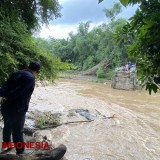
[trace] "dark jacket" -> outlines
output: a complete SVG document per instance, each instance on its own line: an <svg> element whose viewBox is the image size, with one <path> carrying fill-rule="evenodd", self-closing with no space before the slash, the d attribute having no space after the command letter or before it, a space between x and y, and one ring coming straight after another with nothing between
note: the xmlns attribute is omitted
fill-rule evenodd
<svg viewBox="0 0 160 160"><path fill-rule="evenodd" d="M0 89L0 96L5 98L4 102L3 102L1 107L1 111L7 113L15 113L20 111L25 112L28 110L29 102L35 86L35 78L33 74L28 70L20 70L20 71L13 73Z"/></svg>

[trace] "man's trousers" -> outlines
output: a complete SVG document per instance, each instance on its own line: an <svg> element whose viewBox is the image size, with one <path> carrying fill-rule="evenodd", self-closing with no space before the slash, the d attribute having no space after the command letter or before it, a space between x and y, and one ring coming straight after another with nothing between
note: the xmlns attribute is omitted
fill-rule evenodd
<svg viewBox="0 0 160 160"><path fill-rule="evenodd" d="M11 142L11 136L12 134L13 141L14 143L21 142L21 144L24 144L23 134L23 130L25 121L25 114L27 113L23 112L18 112L13 114L9 114L5 113L2 112L2 115L4 120L3 137L3 142L7 142L5 143ZM20 147L16 148L16 150L18 154L24 151L24 147Z"/></svg>

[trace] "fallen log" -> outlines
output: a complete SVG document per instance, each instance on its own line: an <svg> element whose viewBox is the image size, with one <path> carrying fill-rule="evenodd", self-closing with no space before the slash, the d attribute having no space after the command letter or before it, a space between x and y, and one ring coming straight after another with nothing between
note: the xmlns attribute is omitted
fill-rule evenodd
<svg viewBox="0 0 160 160"><path fill-rule="evenodd" d="M65 154L67 149L65 145L62 144L60 145L56 148L49 150L40 150L36 151L35 149L35 152L31 154L18 155L10 154L0 154L0 160L63 160L62 158L64 157L64 153Z"/></svg>
<svg viewBox="0 0 160 160"><path fill-rule="evenodd" d="M97 70L102 66L105 70L108 70L110 66L109 60L105 58L106 59L103 59L100 63L93 67L83 72L82 75L96 75Z"/></svg>

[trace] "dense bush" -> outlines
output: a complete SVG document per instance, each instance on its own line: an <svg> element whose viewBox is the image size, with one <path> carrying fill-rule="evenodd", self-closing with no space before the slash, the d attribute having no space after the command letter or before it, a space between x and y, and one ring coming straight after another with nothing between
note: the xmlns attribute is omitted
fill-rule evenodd
<svg viewBox="0 0 160 160"><path fill-rule="evenodd" d="M23 69L27 67L29 62L32 60L39 61L42 65L42 71L39 78L44 78L54 80L59 70L68 67L68 65L61 63L60 59L51 54L44 50L39 49L32 35L33 31L34 31L40 27L38 26L42 23L48 24L49 20L56 18L60 16L60 12L61 7L57 0L53 1L39 1L29 0L31 1L11 0L1 0L0 11L0 69L0 83L4 82L11 73L19 69Z"/></svg>
<svg viewBox="0 0 160 160"><path fill-rule="evenodd" d="M0 82L2 82L6 80L6 79L12 72L17 70L26 68L29 62L29 61L33 60L38 61L42 64L42 71L40 75L41 78L54 79L55 79L56 76L58 71L67 67L69 67L65 64L61 63L60 59L44 50L38 49L37 45L31 35L26 28L25 24L19 21L13 22L6 18L5 20L4 17L0 23L0 28L1 26L0 33L0 71L1 75L0 78Z"/></svg>

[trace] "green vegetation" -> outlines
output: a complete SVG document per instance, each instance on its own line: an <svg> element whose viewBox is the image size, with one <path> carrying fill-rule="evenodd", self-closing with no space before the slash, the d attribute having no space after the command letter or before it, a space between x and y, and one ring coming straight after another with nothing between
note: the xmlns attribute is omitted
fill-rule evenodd
<svg viewBox="0 0 160 160"><path fill-rule="evenodd" d="M100 66L96 73L97 77L110 79L110 78L115 67L121 66L125 64L130 60L132 62L137 62L138 75L142 84L151 94L152 90L156 93L160 88L160 35L159 37L160 29L160 0L119 0L125 6L139 3L139 7L133 17L129 20L121 19L122 18L117 19L117 15L121 12L122 8L120 4L116 2L112 9L104 9L104 13L109 23L104 23L100 26L93 28L90 32L90 22L82 23L79 24L76 34L70 33L68 39L57 39L51 38L47 40L44 40L40 38L33 38L32 33L38 30L39 26L42 24L48 24L49 20L60 17L61 16L60 11L61 7L57 0L28 0L24 1L18 0L1 0L0 13L0 64L0 74L1 72L0 82L4 82L11 72L19 69L26 68L29 61L32 60L38 60L42 65L42 72L40 76L41 79L45 79L54 80L56 77L58 72L64 69L71 69L78 71L83 71L102 63L105 58L109 63L108 67ZM103 0L99 0L100 4Z"/></svg>
<svg viewBox="0 0 160 160"><path fill-rule="evenodd" d="M160 88L160 35L159 37L160 29L160 1L158 0L120 0L121 3L125 6L132 4L139 4L139 8L137 10L135 14L129 21L126 25L121 28L118 29L116 35L117 42L121 42L118 44L125 44L129 46L129 56L134 58L137 62L138 66L138 75L139 75L142 86L146 86L146 90L149 90L150 95L152 91L157 92ZM99 0L99 4L100 3L104 0ZM134 43L130 40L133 40L134 38Z"/></svg>
<svg viewBox="0 0 160 160"><path fill-rule="evenodd" d="M32 31L36 29L41 25L39 24L48 24L49 20L60 17L61 16L60 12L61 8L58 1L56 0L22 0L1 0L0 10L1 20L5 20L10 23L19 21L26 25L28 31Z"/></svg>
<svg viewBox="0 0 160 160"><path fill-rule="evenodd" d="M111 80L114 73L114 71L110 69L107 71L106 71L101 67L99 67L96 73L98 79L99 78L104 78L108 80Z"/></svg>
<svg viewBox="0 0 160 160"><path fill-rule="evenodd" d="M46 25L51 18L56 18L60 16L60 6L58 1L46 0L48 1L40 0L36 1L32 0L28 1L14 0L2 0L0 8L0 43L0 71L1 75L0 80L1 83L5 81L8 76L14 71L26 68L30 60L34 60L39 61L42 65L42 71L40 75L40 79L46 78L44 79L54 80L56 76L58 71L70 67L68 64L62 63L60 59L56 56L44 50L38 48L36 42L32 36L32 32L36 30L39 26L39 23L46 23Z"/></svg>
<svg viewBox="0 0 160 160"><path fill-rule="evenodd" d="M128 60L128 56L127 52L128 46L122 44L120 45L115 43L115 39L114 35L117 28L121 28L123 25L128 24L126 20L121 18L117 19L117 15L122 11L120 3L115 3L112 9L105 9L103 13L107 16L105 21L109 20L109 23L104 23L101 25L90 30L89 31L90 25L89 21L85 23L80 23L77 29L77 34L70 33L68 39L57 39L51 38L46 40L39 38L36 39L37 43L39 47L48 51L61 58L62 62L66 62L70 64L74 64L73 69L77 71L84 71L93 67L99 64L105 60L105 59L109 61L109 66L100 66L96 74L98 78L104 78L111 79L111 74L115 68L124 65Z"/></svg>
<svg viewBox="0 0 160 160"><path fill-rule="evenodd" d="M159 37L160 29L160 1L156 0L149 1L145 1L141 3L140 7L132 18L130 23L123 27L122 31L123 30L125 31L126 35L128 35L135 39L135 43L130 45L129 50L129 55L133 57L137 60L138 64L138 74L139 74L142 85L145 85L147 90L149 90L150 95L152 91L157 92L158 89L160 89L160 85L156 84L156 80L159 79L160 75L160 35ZM124 28L128 27L128 29L127 30ZM160 81L157 82L160 83Z"/></svg>
<svg viewBox="0 0 160 160"><path fill-rule="evenodd" d="M43 126L55 125L59 125L60 123L60 114L53 114L50 112L45 112L37 118L35 123L36 127L41 128L45 127Z"/></svg>

